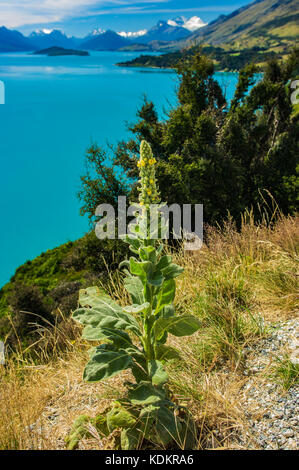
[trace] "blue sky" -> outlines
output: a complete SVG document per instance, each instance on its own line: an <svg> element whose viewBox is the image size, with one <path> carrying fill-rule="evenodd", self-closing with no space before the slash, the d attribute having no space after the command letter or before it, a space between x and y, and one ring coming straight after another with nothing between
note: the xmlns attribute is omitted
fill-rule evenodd
<svg viewBox="0 0 299 470"><path fill-rule="evenodd" d="M204 22L209 22L222 14L228 14L236 9L249 3L251 0L157 0L153 1L145 0L134 1L126 0L0 0L0 23L7 27L17 29L26 34L36 29L45 28L56 28L61 29L68 35L84 36L95 28L134 31L151 27L160 19L167 19L182 15L187 16L200 16Z"/></svg>

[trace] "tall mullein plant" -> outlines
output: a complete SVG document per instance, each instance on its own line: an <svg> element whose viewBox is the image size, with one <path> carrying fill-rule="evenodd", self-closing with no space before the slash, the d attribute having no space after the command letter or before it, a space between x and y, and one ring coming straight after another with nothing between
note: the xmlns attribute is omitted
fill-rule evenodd
<svg viewBox="0 0 299 470"><path fill-rule="evenodd" d="M198 330L200 325L198 319L189 315L176 316L174 304L176 286L175 279L184 270L172 262L172 257L163 253L163 243L158 238L152 238L149 220L160 204L159 194L156 182L155 171L156 160L148 143L144 140L141 144L139 162L140 180L139 213L133 233L124 237L133 255L121 264L121 268L125 267L126 278L123 285L130 295L132 304L124 308L96 287L81 290L79 301L82 308L74 312L73 318L84 325L83 336L84 340L101 342L90 351L90 359L84 371L84 379L89 382L97 382L114 376L122 371L130 369L135 379L135 383L128 383L128 394L125 399L117 402L107 415L107 428L110 433L117 427L122 429L121 436L121 448L128 449L137 448L144 439L166 447L172 440L183 441L182 431L187 429L177 417L174 403L170 401L166 384L169 379L163 365L168 361L179 357L178 352L166 344L169 334L179 337L191 335ZM159 224L158 232L163 234L167 228L162 219Z"/></svg>

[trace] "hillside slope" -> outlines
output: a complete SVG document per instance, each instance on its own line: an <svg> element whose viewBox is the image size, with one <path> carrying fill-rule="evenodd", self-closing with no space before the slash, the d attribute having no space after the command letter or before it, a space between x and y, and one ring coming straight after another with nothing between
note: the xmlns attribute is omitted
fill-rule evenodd
<svg viewBox="0 0 299 470"><path fill-rule="evenodd" d="M291 363L292 346L297 334L296 319L298 312L298 282L296 278L299 243L299 218L280 218L273 226L255 225L251 219L238 232L229 221L225 228L209 231L207 242L200 252L177 253L175 261L186 269L177 282L176 308L180 314L194 315L202 321L202 326L196 335L187 338L169 337L169 345L180 351L181 359L175 358L167 367L171 394L177 402L190 410L199 430L196 449L248 450L259 449L296 449L298 436L296 413L296 403L298 392L298 365ZM0 365L0 450L66 449L66 439L76 418L83 415L96 417L127 393L123 382L134 379L129 371L104 381L92 384L83 381L82 374L88 358L89 345L81 338L80 330L70 318L65 317L54 329L38 327L39 334L35 347L39 347L40 357L34 362L20 350L19 361L10 360L5 367ZM80 437L79 450L115 450L120 432L116 430L107 439L94 426L91 433ZM111 282L108 291L123 305L128 305L122 282L119 278L117 282ZM169 450L179 450L173 446Z"/></svg>
<svg viewBox="0 0 299 470"><path fill-rule="evenodd" d="M241 48L257 46L262 47L274 47L278 45L286 45L298 38L299 34L299 0L258 0L248 5L239 9L227 16L222 16L212 23L196 32L189 40L191 43L195 41L208 43L212 45L226 44L235 45L239 44Z"/></svg>

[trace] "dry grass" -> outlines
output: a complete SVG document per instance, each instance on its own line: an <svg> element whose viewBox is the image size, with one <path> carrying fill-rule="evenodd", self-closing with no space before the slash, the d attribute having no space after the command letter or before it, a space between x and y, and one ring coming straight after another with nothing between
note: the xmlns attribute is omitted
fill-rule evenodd
<svg viewBox="0 0 299 470"><path fill-rule="evenodd" d="M1 415L0 428L0 449L65 449L65 439L75 418L83 414L95 416L104 410L111 403L111 399L116 399L124 393L123 382L124 376L113 379L106 383L90 385L82 381L82 372L87 359L86 346L77 344L72 352L68 352L65 357L44 365L8 363L5 371L2 365L0 387L0 411Z"/></svg>
<svg viewBox="0 0 299 470"><path fill-rule="evenodd" d="M242 373L243 348L267 334L263 321L272 322L294 318L298 309L298 283L299 217L278 217L275 223L255 225L252 217L244 219L241 230L237 231L232 221L228 221L223 229L208 228L206 243L201 251L185 254L178 252L175 256L177 262L185 267L184 276L178 280L176 305L179 312L190 312L202 319L202 330L188 339L171 338L171 344L181 351L183 361L170 363L167 368L171 379L170 388L175 399L188 407L197 423L199 430L198 448L251 448L250 438L245 442L239 437L246 432L247 424L240 403L240 392L247 379ZM47 345L47 354L39 358L44 365L36 365L25 360L23 355L0 369L0 449L50 449L65 448L64 440L75 418L83 414L94 416L103 411L114 400L123 394L123 375L100 384L92 385L84 383L81 378L87 355L87 346L79 339L67 320L60 332L41 331L41 341ZM113 448L113 437L107 442L91 428L92 438L82 440L80 447L86 449ZM119 275L110 280L111 291L121 303L127 302ZM50 358L49 352L51 348L56 354Z"/></svg>

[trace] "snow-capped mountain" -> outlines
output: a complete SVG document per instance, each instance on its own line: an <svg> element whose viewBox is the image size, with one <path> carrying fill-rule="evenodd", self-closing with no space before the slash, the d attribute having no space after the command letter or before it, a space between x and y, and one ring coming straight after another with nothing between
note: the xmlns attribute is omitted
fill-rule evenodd
<svg viewBox="0 0 299 470"><path fill-rule="evenodd" d="M167 21L161 20L155 26L150 29L144 34L143 34L138 37L131 37L130 39L137 43L142 44L147 44L153 41L162 41L164 42L175 41L186 38L191 34L187 29L180 26L176 26L170 25Z"/></svg>
<svg viewBox="0 0 299 470"><path fill-rule="evenodd" d="M129 32L121 31L123 32L118 32L119 35L126 38L133 39L138 38L145 35L145 34L149 31L145 29L135 32Z"/></svg>
<svg viewBox="0 0 299 470"><path fill-rule="evenodd" d="M96 29L88 35L85 39L81 41L80 48L91 50L114 50L134 44L144 45L149 43L152 41L162 41L166 42L171 41L175 41L186 38L191 34L191 30L186 27L181 26L181 24L190 26L190 20L180 18L176 18L176 20L162 21L164 20L159 21L157 25L148 30L145 29L134 32L121 31L116 33L116 32L110 30L106 31L100 28ZM195 22L193 19L193 26ZM200 22L202 21L198 18Z"/></svg>
<svg viewBox="0 0 299 470"><path fill-rule="evenodd" d="M167 21L168 25L176 27L177 26L182 27L192 32L193 32L202 27L207 25L207 23L204 23L200 17L194 16L188 19L182 16L181 16L174 19L170 20Z"/></svg>
<svg viewBox="0 0 299 470"><path fill-rule="evenodd" d="M31 33L30 37L42 37L46 35L50 34L55 30L51 29L40 29L42 30L37 30Z"/></svg>
<svg viewBox="0 0 299 470"><path fill-rule="evenodd" d="M94 29L90 35L87 37L92 37L100 35L106 33L106 30L105 30L101 28L98 28Z"/></svg>
<svg viewBox="0 0 299 470"><path fill-rule="evenodd" d="M143 43L147 43L154 40L163 41L172 41L181 39L187 36L193 32L206 25L199 17L195 16L188 18L181 16L176 18L167 20L167 21L162 20L158 22L158 24L149 30L144 29L136 32L127 32L123 31L118 33L121 36L132 40L136 40L136 42Z"/></svg>

